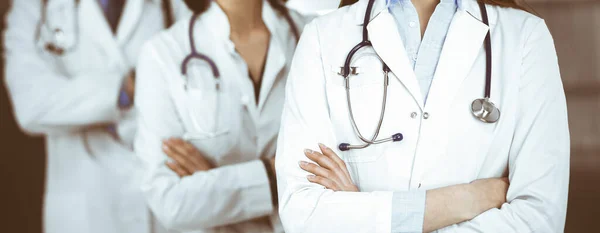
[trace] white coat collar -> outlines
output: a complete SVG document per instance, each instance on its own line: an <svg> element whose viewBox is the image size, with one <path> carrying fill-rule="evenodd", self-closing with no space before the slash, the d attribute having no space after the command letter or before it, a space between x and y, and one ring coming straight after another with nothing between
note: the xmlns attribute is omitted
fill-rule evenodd
<svg viewBox="0 0 600 233"><path fill-rule="evenodd" d="M225 41L229 41L231 35L230 24L226 14L217 3L213 1L210 5L208 9L198 17L197 21L202 21L211 22L210 24L216 26L209 27L210 29L219 39L223 39ZM265 24L268 29L273 37L278 34L281 27L279 18L276 12L270 5L267 0L263 1L262 17ZM198 32L200 36L203 32ZM232 51L236 48L231 47ZM232 43L231 46L235 46ZM153 0L156 1L161 1L159 0Z"/></svg>
<svg viewBox="0 0 600 233"><path fill-rule="evenodd" d="M472 16L476 18L481 21L481 13L478 5L477 0L457 0L458 10L466 11ZM353 6L355 13L355 23L358 25L362 25L364 20L365 11L368 4L369 0L361 0ZM370 20L372 20L383 11L387 11L387 0L376 0L373 7ZM488 7L489 21L491 25L496 24L497 16L496 11L490 11Z"/></svg>
<svg viewBox="0 0 600 233"><path fill-rule="evenodd" d="M490 28L466 10L458 10L452 20L429 93L428 106L445 106L443 102L452 99L458 87L466 76L476 58L483 47L483 41ZM380 9L386 5L384 0L377 0L374 6L374 12L379 12L372 19L367 28L372 45L375 51L407 89L423 111L425 107L416 76L406 55L401 55L406 53L404 46L396 25L396 21L389 11ZM462 6L469 8L466 4L473 2L479 11L478 6L474 0L462 0ZM365 10L367 1L363 0L358 4L363 4Z"/></svg>
<svg viewBox="0 0 600 233"><path fill-rule="evenodd" d="M290 34L289 27L286 20L277 13L273 7L269 4L267 0L263 0L262 17L265 24L271 35L266 61L263 73L263 78L260 90L259 99L258 110L262 109L274 83L278 75L285 66L287 58L285 52L289 50L285 47L288 43L282 40L282 38L288 38L283 35ZM207 27L219 41L224 41L230 53L235 55L235 46L230 39L231 33L229 21L226 14L217 3L212 2L207 11L202 14L197 20L201 21L210 22L210 25L219 25ZM247 83L250 85L239 85L241 89L242 93L254 93L254 89L249 77L240 77L244 79L239 81L243 83ZM248 110L257 109L253 101L249 101ZM198 28L194 35L206 34L206 31L202 31Z"/></svg>

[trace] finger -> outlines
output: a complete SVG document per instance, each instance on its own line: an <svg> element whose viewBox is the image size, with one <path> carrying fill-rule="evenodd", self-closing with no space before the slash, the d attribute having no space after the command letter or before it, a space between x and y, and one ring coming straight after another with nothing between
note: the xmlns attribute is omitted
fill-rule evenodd
<svg viewBox="0 0 600 233"><path fill-rule="evenodd" d="M343 173L349 181L351 181L351 177L347 168L346 164L332 149L328 147L323 144L319 143L320 150L322 151L323 155L325 155L331 158L338 166L343 172Z"/></svg>
<svg viewBox="0 0 600 233"><path fill-rule="evenodd" d="M305 151L305 155L311 160L315 162L320 166L328 169L333 171L333 170L338 168L336 163L330 158L327 156L325 156L318 152L310 150L311 149L306 149Z"/></svg>
<svg viewBox="0 0 600 233"><path fill-rule="evenodd" d="M178 164L183 168L186 169L189 173L193 173L197 170L194 164L186 156L181 153L181 149L177 146L172 144L172 142L166 141L163 144L163 151Z"/></svg>
<svg viewBox="0 0 600 233"><path fill-rule="evenodd" d="M339 163L335 161L334 157L338 158L333 151L322 144L318 144L322 152L325 152L322 154L317 152L313 152L313 154L319 154L319 155L324 158L322 160L328 163L330 163L331 164L326 166L330 167L330 169L337 177L338 178L333 180L339 183L338 184L348 185L352 184L350 177L349 179L349 174L347 174L347 169L345 168L345 164L342 164L342 168Z"/></svg>
<svg viewBox="0 0 600 233"><path fill-rule="evenodd" d="M190 161L191 161L196 168L196 170L200 170L204 171L209 170L213 168L212 164L207 160L202 155L195 146L186 141L185 141L181 139L177 138L175 139L171 139L172 143L176 145L184 152L184 156Z"/></svg>
<svg viewBox="0 0 600 233"><path fill-rule="evenodd" d="M329 179L319 176L310 175L306 178L310 181L308 182L319 184L323 186L328 189L330 189L336 191L340 191L340 190L336 183L333 181Z"/></svg>
<svg viewBox="0 0 600 233"><path fill-rule="evenodd" d="M300 161L299 164L302 169L306 171L315 175L327 178L333 180L338 178L334 175L334 173L327 169L312 163L307 162L303 161Z"/></svg>
<svg viewBox="0 0 600 233"><path fill-rule="evenodd" d="M178 163L172 162L166 162L165 164L173 171L179 176L182 177L187 176L192 174L188 172L177 164Z"/></svg>

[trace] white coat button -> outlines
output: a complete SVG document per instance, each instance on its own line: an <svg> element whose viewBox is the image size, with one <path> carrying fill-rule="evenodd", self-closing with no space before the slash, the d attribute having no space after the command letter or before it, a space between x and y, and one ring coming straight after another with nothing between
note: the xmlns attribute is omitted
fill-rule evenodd
<svg viewBox="0 0 600 233"><path fill-rule="evenodd" d="M412 28L416 27L416 22L412 21L410 23L409 21L409 26Z"/></svg>
<svg viewBox="0 0 600 233"><path fill-rule="evenodd" d="M411 116L411 118L415 119L416 118L418 114L416 112L412 112L410 116Z"/></svg>
<svg viewBox="0 0 600 233"><path fill-rule="evenodd" d="M425 112L423 115L424 120L425 119L428 119L429 117L429 113Z"/></svg>

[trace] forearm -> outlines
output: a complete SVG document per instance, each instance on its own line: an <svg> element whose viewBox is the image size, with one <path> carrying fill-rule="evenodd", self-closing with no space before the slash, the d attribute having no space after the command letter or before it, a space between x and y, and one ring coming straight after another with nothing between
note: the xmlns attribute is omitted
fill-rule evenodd
<svg viewBox="0 0 600 233"><path fill-rule="evenodd" d="M273 212L272 202L268 180L263 164L259 160L244 163L217 168L204 172L197 172L190 176L180 179L165 166L156 167L143 187L143 188L152 209L162 223L169 229L184 231L212 228L236 223L268 215Z"/></svg>
<svg viewBox="0 0 600 233"><path fill-rule="evenodd" d="M468 184L462 184L435 189L427 191L427 195L425 207L425 211L423 223L423 232L430 232L450 225L459 223L470 219L479 213L472 208L473 198Z"/></svg>
<svg viewBox="0 0 600 233"><path fill-rule="evenodd" d="M40 83L28 85L26 80L11 79L7 81L11 95L17 119L21 127L26 131L33 133L41 133L48 134L56 132L75 131L85 128L114 122L119 119L119 110L117 104L118 91L121 84L121 75L108 73L101 75L84 75L70 79L46 74L39 78L48 80L53 84ZM7 75L18 76L15 72ZM35 82L38 78L31 78Z"/></svg>

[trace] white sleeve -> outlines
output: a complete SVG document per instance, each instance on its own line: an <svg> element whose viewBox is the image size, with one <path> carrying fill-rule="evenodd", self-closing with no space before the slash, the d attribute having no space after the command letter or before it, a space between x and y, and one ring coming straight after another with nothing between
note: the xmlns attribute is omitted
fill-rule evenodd
<svg viewBox="0 0 600 233"><path fill-rule="evenodd" d="M22 129L30 133L38 134L79 130L90 125L113 122L119 119L119 112L117 104L118 92L122 83L123 76L119 73L89 73L71 77L63 76L42 57L36 43L36 33L41 11L41 1L31 0L12 1L12 7L7 18L7 28L4 35L4 42L6 65L6 82L13 105L17 121Z"/></svg>
<svg viewBox="0 0 600 233"><path fill-rule="evenodd" d="M204 229L227 225L273 214L273 208L269 182L265 168L262 162L258 160L227 166L220 167L204 172L197 172L190 176L181 178L166 166L167 157L162 150L162 140L172 137L182 137L185 129L178 116L174 102L169 92L170 86L166 79L174 77L166 72L165 65L160 61L161 57L148 43L142 50L139 63L137 69L136 100L135 104L139 114L138 123L138 131L134 144L136 153L145 165L145 173L142 188L150 207L161 223L170 230L187 231Z"/></svg>
<svg viewBox="0 0 600 233"><path fill-rule="evenodd" d="M276 166L278 180L280 216L286 232L290 233L305 232L326 232L330 233L341 232L367 233L390 232L392 208L392 192L334 192L319 185L313 184L307 181L306 177L308 173L299 168L298 162L302 160L308 161L303 152L306 148L318 150L317 142L334 146L336 142L329 116L323 68L317 27L314 21L305 28L294 57L286 88L286 97L278 143Z"/></svg>
<svg viewBox="0 0 600 233"><path fill-rule="evenodd" d="M541 19L525 44L518 102L519 106L519 114L512 146L509 155L509 174L510 184L507 196L508 203L504 204L500 209L493 209L486 212L469 221L442 229L440 232L500 232L504 233L539 232L563 232L566 214L569 180L570 146L566 102L553 41L546 25Z"/></svg>

